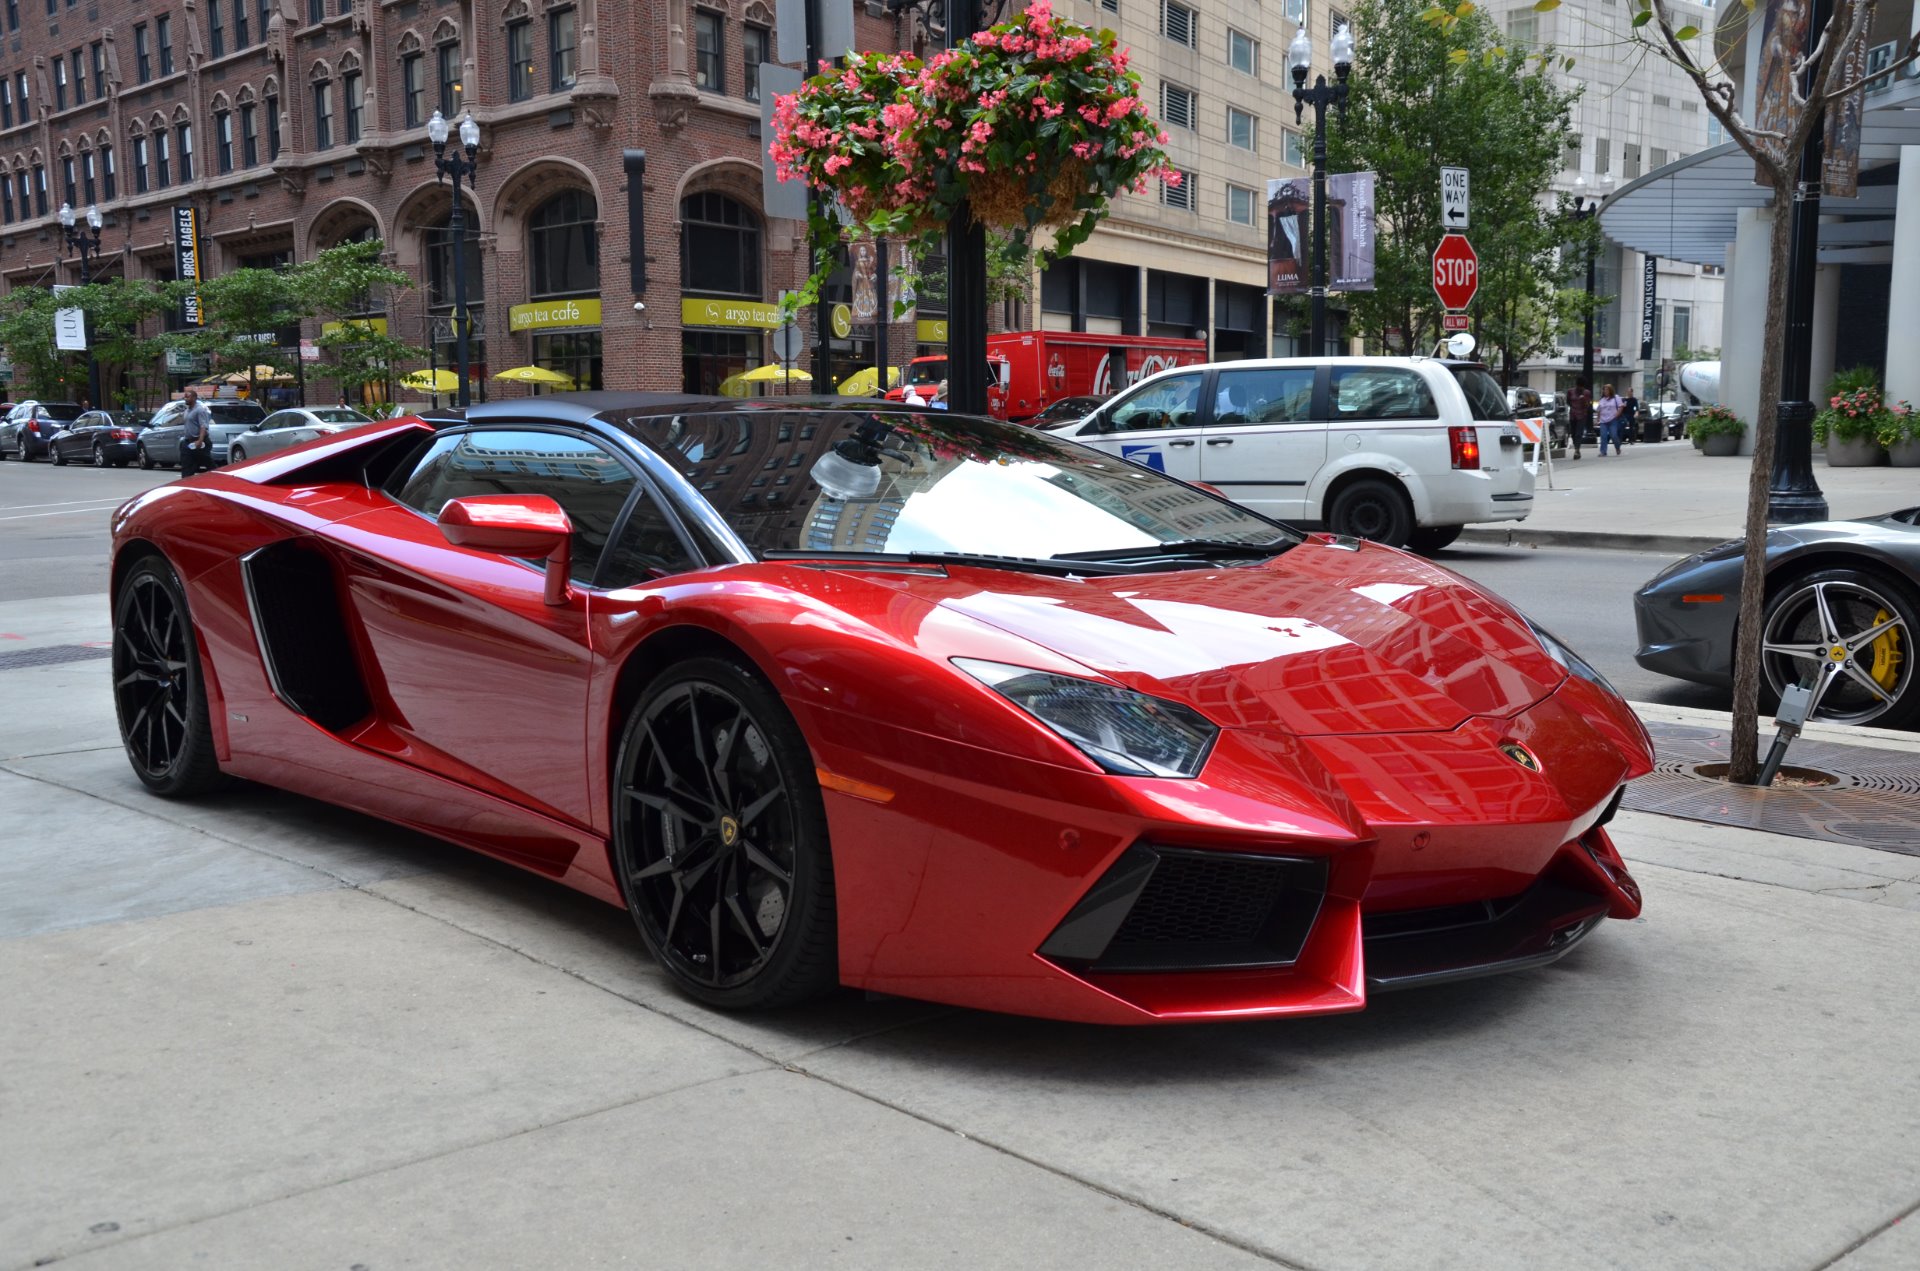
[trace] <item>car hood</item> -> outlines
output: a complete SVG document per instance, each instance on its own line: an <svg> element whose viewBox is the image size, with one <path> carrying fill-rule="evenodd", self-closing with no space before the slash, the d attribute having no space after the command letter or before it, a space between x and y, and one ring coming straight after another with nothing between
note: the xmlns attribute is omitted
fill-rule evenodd
<svg viewBox="0 0 1920 1271"><path fill-rule="evenodd" d="M1225 727L1283 728L1299 736L1450 730L1474 716L1511 716L1551 694L1566 676L1518 614L1477 586L1423 560L1374 545L1335 545L1317 538L1266 563L1122 577L1062 578L989 569L952 568L946 577L889 578L887 584L1022 638L1136 689L1190 705Z"/></svg>

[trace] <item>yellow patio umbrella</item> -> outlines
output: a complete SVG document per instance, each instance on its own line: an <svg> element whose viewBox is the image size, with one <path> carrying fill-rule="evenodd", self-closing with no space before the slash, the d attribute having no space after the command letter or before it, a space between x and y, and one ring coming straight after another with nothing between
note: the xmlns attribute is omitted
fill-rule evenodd
<svg viewBox="0 0 1920 1271"><path fill-rule="evenodd" d="M541 367L531 366L522 366L508 369L495 374L493 379L571 389L575 387L574 379L562 373Z"/></svg>
<svg viewBox="0 0 1920 1271"><path fill-rule="evenodd" d="M796 367L790 368L777 364L767 364L742 373L739 377L743 382L754 383L788 381L811 382L813 377L807 372Z"/></svg>
<svg viewBox="0 0 1920 1271"><path fill-rule="evenodd" d="M401 386L410 390L437 394L457 391L459 381L457 376L453 371L421 369L408 374L399 381Z"/></svg>
<svg viewBox="0 0 1920 1271"><path fill-rule="evenodd" d="M878 385L878 367L867 367L850 375L838 385L838 391L840 395L867 397L878 396L881 391ZM901 370L897 367L887 367L887 388L896 387L900 380Z"/></svg>
<svg viewBox="0 0 1920 1271"><path fill-rule="evenodd" d="M723 380L718 387L719 394L724 396L740 398L753 396L753 387L744 382L743 374L734 374Z"/></svg>
<svg viewBox="0 0 1920 1271"><path fill-rule="evenodd" d="M221 382L232 385L242 385L250 382L264 383L288 381L295 379L293 375L266 364L259 364L254 367L251 375L245 371L234 372L222 378Z"/></svg>

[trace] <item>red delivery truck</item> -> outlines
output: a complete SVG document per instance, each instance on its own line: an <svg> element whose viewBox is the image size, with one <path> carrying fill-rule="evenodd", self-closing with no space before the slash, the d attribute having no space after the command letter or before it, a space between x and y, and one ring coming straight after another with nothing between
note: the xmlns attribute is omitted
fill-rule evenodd
<svg viewBox="0 0 1920 1271"><path fill-rule="evenodd" d="M1045 331L1028 331L988 335L989 409L994 417L1019 421L1031 418L1060 398L1111 394L1150 374L1172 367L1204 363L1207 349L1205 340ZM924 397L948 377L948 358L943 354L916 358L908 365L904 385L886 393L889 400L901 400L909 385Z"/></svg>

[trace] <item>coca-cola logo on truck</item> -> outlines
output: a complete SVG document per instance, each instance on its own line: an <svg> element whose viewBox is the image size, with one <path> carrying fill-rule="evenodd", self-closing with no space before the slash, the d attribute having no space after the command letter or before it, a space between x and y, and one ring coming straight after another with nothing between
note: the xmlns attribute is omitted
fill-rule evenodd
<svg viewBox="0 0 1920 1271"><path fill-rule="evenodd" d="M1184 364L1178 354L1152 354L1144 357L1138 374L1116 386L1112 380L1110 355L1102 357L1097 365L1092 392L1099 395L1110 394L1132 383L1161 371Z"/></svg>

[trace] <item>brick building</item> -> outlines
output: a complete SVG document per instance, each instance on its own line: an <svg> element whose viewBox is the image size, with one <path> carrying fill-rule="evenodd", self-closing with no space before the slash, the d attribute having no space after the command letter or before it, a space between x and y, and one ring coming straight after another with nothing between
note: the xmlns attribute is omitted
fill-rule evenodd
<svg viewBox="0 0 1920 1271"><path fill-rule="evenodd" d="M390 333L453 361L450 190L436 181L425 124L436 107L451 120L470 108L483 131L475 195L468 201L470 299L476 319L474 361L488 371L537 363L572 374L586 387L713 390L726 375L771 359L766 329L780 291L805 277L802 223L761 216L759 61L770 54L774 17L769 0L6 0L0 36L0 289L78 281L55 218L61 203L97 204L107 220L97 276L173 277L172 207L198 208L204 271L285 263L354 237L381 237L392 263L419 282L382 312ZM1082 249L1089 258L1137 255L1144 237L1222 264L1238 282L1258 278L1259 229L1184 210L1180 243L1168 243L1167 210L1152 196L1123 198L1112 243ZM856 41L866 47L901 47L925 37L914 23L856 4ZM894 326L889 350L897 361L945 335L932 287L917 318ZM870 329L837 341L840 374L876 356ZM1062 7L1084 20L1115 21L1105 5L1079 0ZM1211 332L1212 305L1199 299L1178 320ZM996 315L998 323L1032 325L1037 314L1017 304ZM1248 332L1249 353L1265 342L1265 304ZM1242 83L1275 94L1273 74ZM1146 286L1132 301L1151 322ZM1282 157L1246 175L1249 189ZM489 395L526 391L490 381Z"/></svg>

